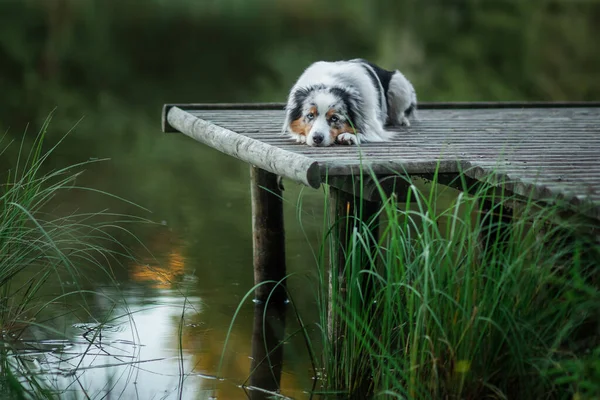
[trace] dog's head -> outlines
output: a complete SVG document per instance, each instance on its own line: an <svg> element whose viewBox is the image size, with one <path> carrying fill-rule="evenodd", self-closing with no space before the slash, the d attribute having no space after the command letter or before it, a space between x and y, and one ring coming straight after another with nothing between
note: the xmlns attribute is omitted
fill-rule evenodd
<svg viewBox="0 0 600 400"><path fill-rule="evenodd" d="M287 106L287 118L286 123L288 132L310 146L329 146L335 143L337 137L343 133L358 134L358 130L356 116L359 99L356 92L351 89L337 86L332 87L320 85L303 88L297 88L293 91Z"/></svg>

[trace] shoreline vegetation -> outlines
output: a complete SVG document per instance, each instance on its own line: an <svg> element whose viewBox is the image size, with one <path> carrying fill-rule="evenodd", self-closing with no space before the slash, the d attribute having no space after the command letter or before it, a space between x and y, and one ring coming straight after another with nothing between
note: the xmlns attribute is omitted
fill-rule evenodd
<svg viewBox="0 0 600 400"><path fill-rule="evenodd" d="M332 309L343 329L340 342L324 331L324 367L327 372L326 388L340 388L352 394L385 394L394 398L424 399L453 398L594 398L600 394L600 360L594 357L600 350L600 293L598 289L600 246L594 232L598 226L576 216L566 217L568 208L561 204L541 206L530 199L522 199L497 190L493 184L484 182L474 189L457 179L463 190L451 203L440 201L448 187L437 185L437 174L431 184L421 185L407 179L406 204L398 204L379 187L383 203L378 214L380 221L360 222L361 209L334 224L346 224L351 233L345 258L343 294L333 291L333 307L325 301L327 260L322 257L319 264L321 326L325 326L327 309ZM337 245L328 234L324 240L334 252ZM333 274L333 288L337 286L337 274Z"/></svg>
<svg viewBox="0 0 600 400"><path fill-rule="evenodd" d="M362 204L347 204L348 215L338 220L324 212L322 246L315 250L317 270L310 282L315 286L320 317L315 324L304 324L296 308L292 292L289 297L301 329L294 334L304 336L314 370L314 395L329 398L466 399L497 398L595 399L600 393L600 301L598 261L600 257L600 245L594 234L597 224L578 215L565 204L544 204L502 192L490 179L470 188L459 176L455 183L464 190L459 192L437 183L437 173L429 183L398 174L398 179L406 181L406 201L398 204L396 194L388 194L378 187L382 202L371 220L362 220ZM340 229L348 233L343 261L330 276L331 255L340 250ZM331 211L331 197L326 194L323 207ZM310 333L315 330L321 333L311 340Z"/></svg>
<svg viewBox="0 0 600 400"><path fill-rule="evenodd" d="M4 181L0 185L0 324L2 348L0 352L0 396L11 398L56 398L61 395L60 389L51 386L35 362L29 362L28 354L39 340L40 349L44 340L48 336L67 343L72 339L67 333L63 317L68 314L79 315L86 321L90 318L95 321L97 333L109 321L128 316L127 303L119 294L114 272L124 261L136 259L133 253L117 239L117 235L134 235L127 229L127 225L150 222L136 216L115 214L106 210L89 212L73 210L56 216L48 210L48 205L58 197L77 191L91 191L96 195L127 202L108 193L77 185L77 179L89 164L106 160L86 161L55 170L47 171L45 164L68 133L49 149L45 150L45 136L52 118L48 116L29 150L23 138L15 165L3 173ZM95 296L100 296L110 305L111 311L99 319L93 316L92 307ZM97 282L107 282L116 294L109 296L96 290ZM0 144L4 150L19 143L6 143L3 139ZM24 343L34 343L31 347Z"/></svg>

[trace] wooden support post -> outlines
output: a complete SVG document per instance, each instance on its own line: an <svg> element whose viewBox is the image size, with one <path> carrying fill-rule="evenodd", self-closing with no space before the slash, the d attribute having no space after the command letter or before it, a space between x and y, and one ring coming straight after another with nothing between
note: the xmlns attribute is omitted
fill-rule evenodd
<svg viewBox="0 0 600 400"><path fill-rule="evenodd" d="M339 310L347 299L348 293L348 278L350 272L346 264L349 248L354 230L362 223L370 223L370 232L374 239L372 246L376 246L378 227L377 221L373 221L381 206L379 201L370 201L358 198L351 194L330 186L329 190L330 196L330 223L338 223L332 230L329 279L328 332L332 349L331 354L334 360L338 360L342 353L346 336L346 327L340 314ZM361 289L364 296L364 306L369 308L373 294L370 275L361 273ZM349 379L357 379L361 382L354 382L353 389L363 393L368 384L367 380L368 376L364 373L364 376L353 376ZM355 256L360 257L361 269L369 267L366 252L361 251ZM330 371L329 374L341 374L334 380L339 382L345 371Z"/></svg>
<svg viewBox="0 0 600 400"><path fill-rule="evenodd" d="M268 304L258 303L254 307L254 315L252 341L252 358L249 379L249 383L254 389L250 390L250 399L255 400L272 399L272 392L277 392L280 386L280 381L283 363L283 347L282 342L284 337L285 325L285 312L286 306L282 303L272 303Z"/></svg>
<svg viewBox="0 0 600 400"><path fill-rule="evenodd" d="M252 227L253 231L253 252L254 280L255 284L267 281L273 281L278 282L286 276L285 250L285 241L282 196L282 192L277 180L277 175L266 171L257 167L251 166ZM276 287L276 283L267 283L255 288L255 299L260 302L269 301L283 302L286 298L285 287L280 285Z"/></svg>

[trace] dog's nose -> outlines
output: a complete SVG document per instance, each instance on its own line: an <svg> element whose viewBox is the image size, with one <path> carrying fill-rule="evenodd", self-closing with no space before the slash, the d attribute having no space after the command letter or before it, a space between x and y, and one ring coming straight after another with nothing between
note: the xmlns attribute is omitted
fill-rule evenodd
<svg viewBox="0 0 600 400"><path fill-rule="evenodd" d="M324 135L320 133L317 133L313 135L313 142L318 145L322 143L324 139Z"/></svg>

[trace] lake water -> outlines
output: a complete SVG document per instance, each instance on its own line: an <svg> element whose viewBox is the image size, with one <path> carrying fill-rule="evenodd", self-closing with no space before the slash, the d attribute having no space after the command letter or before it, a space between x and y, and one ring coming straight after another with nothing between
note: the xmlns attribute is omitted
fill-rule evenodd
<svg viewBox="0 0 600 400"><path fill-rule="evenodd" d="M23 354L51 385L83 398L85 393L91 398L138 398L143 399L182 398L262 398L266 395L259 391L246 392L242 386L250 375L255 306L250 295L242 305L233 326L232 317L253 285L251 217L248 165L210 149L182 135L161 134L157 123L155 129L139 134L127 142L115 140L113 144L97 140L86 141L73 134L51 160L57 165L66 165L89 157L112 158L89 166L76 183L110 192L147 208L147 212L128 203L90 192L72 190L56 201L55 213L106 209L110 212L139 215L154 222L127 224L130 233L115 230L118 239L137 255L136 261L120 259L111 262L118 286L103 274L91 272L80 278L79 286L97 293L71 297L63 304L56 304L47 322L59 330L68 327L62 334L31 328L23 341ZM323 192L285 181L287 245L288 273L293 274L288 283L294 301L318 350L316 283L317 264L313 252L318 248L323 222ZM289 303L285 310L286 328L281 379L281 394L295 398L306 398L313 385L314 374L303 337L296 332L299 326ZM123 297L127 310L112 301ZM62 283L68 292L71 283L67 277ZM216 379L222 354L221 379ZM57 286L47 291L61 293Z"/></svg>

